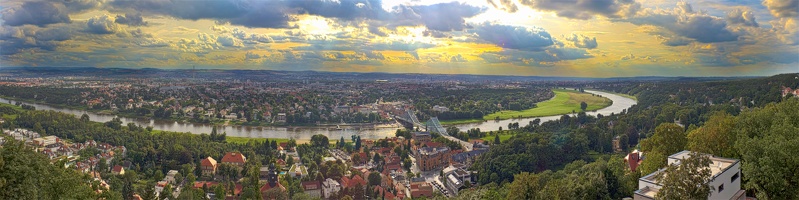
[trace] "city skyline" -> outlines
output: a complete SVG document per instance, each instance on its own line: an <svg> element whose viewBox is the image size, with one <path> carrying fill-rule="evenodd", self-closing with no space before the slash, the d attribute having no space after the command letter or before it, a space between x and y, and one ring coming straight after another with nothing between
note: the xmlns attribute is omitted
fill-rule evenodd
<svg viewBox="0 0 799 200"><path fill-rule="evenodd" d="M799 71L799 36L797 0L733 1L634 1L630 0L596 1L581 0L576 2L511 0L464 1L442 0L429 1L331 0L312 1L230 0L192 1L181 0L107 1L82 0L68 1L29 1L12 0L0 2L0 67L76 67L192 69L315 70L320 71L508 75L582 77L675 76L762 76Z"/></svg>

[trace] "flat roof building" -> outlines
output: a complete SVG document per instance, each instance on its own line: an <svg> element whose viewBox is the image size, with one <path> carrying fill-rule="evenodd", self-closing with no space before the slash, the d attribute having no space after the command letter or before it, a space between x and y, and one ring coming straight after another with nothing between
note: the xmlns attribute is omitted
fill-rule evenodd
<svg viewBox="0 0 799 200"><path fill-rule="evenodd" d="M711 163L708 167L711 171L711 177L707 184L713 188L707 199L720 199L741 200L745 199L745 191L740 189L741 183L740 164L740 160L737 159L725 158L708 155ZM663 186L655 179L659 174L664 173L665 168L640 178L639 183L638 190L634 192L634 200L653 200ZM687 150L669 156L667 161L669 165L679 165L681 160L689 157L692 152Z"/></svg>

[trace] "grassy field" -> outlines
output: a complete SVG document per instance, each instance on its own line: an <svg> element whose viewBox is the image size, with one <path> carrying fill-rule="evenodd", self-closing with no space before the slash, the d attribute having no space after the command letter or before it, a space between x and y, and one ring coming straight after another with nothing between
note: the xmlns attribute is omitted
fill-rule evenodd
<svg viewBox="0 0 799 200"><path fill-rule="evenodd" d="M536 108L519 111L501 111L484 116L484 120L494 120L497 116L501 119L508 119L520 116L524 118L556 115L567 114L580 111L580 103L585 102L588 104L587 111L592 111L607 107L611 104L611 100L603 97L595 96L589 93L582 93L572 90L552 89L556 96L552 99L538 103Z"/></svg>
<svg viewBox="0 0 799 200"><path fill-rule="evenodd" d="M23 109L19 106L14 105L5 103L0 103L0 106L7 107L9 107L18 112L22 112L26 110ZM16 119L17 115L18 114L10 114L2 113L2 116L0 116L1 117L7 121L12 121Z"/></svg>

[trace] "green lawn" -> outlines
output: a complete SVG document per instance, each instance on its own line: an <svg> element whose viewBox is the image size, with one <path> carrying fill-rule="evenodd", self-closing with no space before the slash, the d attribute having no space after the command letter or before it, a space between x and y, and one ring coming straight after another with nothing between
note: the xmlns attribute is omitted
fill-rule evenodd
<svg viewBox="0 0 799 200"><path fill-rule="evenodd" d="M515 118L519 116L523 118L547 116L567 114L580 111L580 103L585 101L588 105L587 111L592 111L607 107L611 104L611 100L603 97L595 96L589 93L583 93L571 90L553 89L555 96L553 99L538 103L536 108L519 111L501 111L484 116L484 120L494 120L497 116L501 119L506 119Z"/></svg>

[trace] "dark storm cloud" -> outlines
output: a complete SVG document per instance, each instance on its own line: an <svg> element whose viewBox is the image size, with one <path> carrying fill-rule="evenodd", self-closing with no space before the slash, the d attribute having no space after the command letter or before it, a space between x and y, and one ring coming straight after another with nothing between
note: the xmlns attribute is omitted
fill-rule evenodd
<svg viewBox="0 0 799 200"><path fill-rule="evenodd" d="M689 3L679 2L676 10L656 10L628 19L629 22L639 25L646 24L662 27L670 31L679 36L690 38L703 43L710 43L732 41L736 41L739 35L728 30L726 21L722 18L715 17L704 13L694 12ZM668 34L663 36L670 37Z"/></svg>
<svg viewBox="0 0 799 200"><path fill-rule="evenodd" d="M42 26L50 24L70 22L71 21L66 8L64 5L58 3L46 2L40 2L25 2L19 7L13 7L6 10L2 13L2 18L5 22L5 25L15 26L19 26L27 24Z"/></svg>
<svg viewBox="0 0 799 200"><path fill-rule="evenodd" d="M740 24L746 26L759 27L759 25L756 21L754 13L750 11L746 10L746 11L739 9L734 9L728 13L727 18L728 22L732 24Z"/></svg>
<svg viewBox="0 0 799 200"><path fill-rule="evenodd" d="M538 51L542 50L546 47L553 45L554 41L549 33L543 29L539 28L529 28L517 26L504 25L494 24L486 22L481 24L475 25L474 31L478 36L479 39L492 43L504 48L524 50Z"/></svg>
<svg viewBox="0 0 799 200"><path fill-rule="evenodd" d="M147 25L147 23L143 21L143 16L139 13L127 13L123 16L124 15L117 15L115 21L116 23L129 25L132 26L143 26Z"/></svg>
<svg viewBox="0 0 799 200"><path fill-rule="evenodd" d="M59 26L54 26L46 28L42 28L33 26L15 27L0 27L0 55L9 55L19 53L26 50L34 49L50 51L54 51L58 45L58 42L71 39L74 31L70 27L63 25Z"/></svg>
<svg viewBox="0 0 799 200"><path fill-rule="evenodd" d="M599 15L611 18L616 18L628 16L636 13L641 7L641 5L633 0L520 0L520 3L534 9L549 11L555 12L558 16L576 19L590 19L595 15Z"/></svg>

